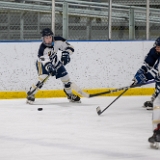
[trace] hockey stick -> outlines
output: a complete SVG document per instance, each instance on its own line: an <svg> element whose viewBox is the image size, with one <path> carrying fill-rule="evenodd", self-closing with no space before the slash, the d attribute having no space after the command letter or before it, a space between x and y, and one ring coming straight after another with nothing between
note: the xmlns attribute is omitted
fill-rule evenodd
<svg viewBox="0 0 160 160"><path fill-rule="evenodd" d="M33 94L40 86L44 84L46 80L50 77L50 73L45 79L42 79L44 80L39 83L38 84L29 94L29 96Z"/></svg>
<svg viewBox="0 0 160 160"><path fill-rule="evenodd" d="M149 81L145 83L138 84L124 87L112 90L102 92L93 94L89 94L89 98L98 96L106 94L108 94L116 92L123 90L134 88L143 86L144 85L150 84L155 82L156 81L152 80L150 81Z"/></svg>
<svg viewBox="0 0 160 160"><path fill-rule="evenodd" d="M126 92L129 90L127 89L125 90L115 99L104 109L101 111L100 107L98 106L96 109L98 115L100 115L108 108L117 100Z"/></svg>
<svg viewBox="0 0 160 160"><path fill-rule="evenodd" d="M85 92L80 88L73 82L71 84L71 88L77 92L79 94L87 98L89 98L89 94Z"/></svg>
<svg viewBox="0 0 160 160"><path fill-rule="evenodd" d="M136 86L137 88L137 85L133 85L134 87L132 87L132 85L130 87L126 89L115 99L105 108L101 111L100 107L98 106L96 109L98 115L100 115L108 108L117 100L126 92L127 92L129 88L133 88ZM153 81L148 81L147 83L141 84L141 86L144 85L149 84L155 82Z"/></svg>
<svg viewBox="0 0 160 160"><path fill-rule="evenodd" d="M108 108L117 100L125 93L129 90L128 87L127 89L123 91L120 95L113 100L102 112L99 106L98 108L97 106L96 110L98 115L102 114L107 108ZM131 85L132 86L134 83L131 84Z"/></svg>
<svg viewBox="0 0 160 160"><path fill-rule="evenodd" d="M153 81L149 81L146 83L139 84L125 87L120 88L112 90L102 92L93 94L89 94L85 92L73 82L72 81L71 88L77 92L79 94L87 98L90 98L106 94L108 94L116 92L123 90L130 89L130 88L134 88L138 87L152 83L154 83L154 79Z"/></svg>

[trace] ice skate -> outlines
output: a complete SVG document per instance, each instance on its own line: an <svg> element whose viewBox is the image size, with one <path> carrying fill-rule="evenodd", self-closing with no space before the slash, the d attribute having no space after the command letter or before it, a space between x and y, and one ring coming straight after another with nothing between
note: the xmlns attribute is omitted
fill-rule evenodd
<svg viewBox="0 0 160 160"><path fill-rule="evenodd" d="M26 103L31 104L33 104L35 100L35 96L33 94L32 95L30 91L27 92L27 98L26 96L27 100Z"/></svg>
<svg viewBox="0 0 160 160"><path fill-rule="evenodd" d="M155 129L152 137L151 136L148 140L150 144L150 147L155 149L159 149L160 147L160 129Z"/></svg>
<svg viewBox="0 0 160 160"><path fill-rule="evenodd" d="M64 91L69 101L72 102L81 103L80 98L78 95L74 95L72 92L72 94L68 94L65 90L64 88Z"/></svg>
<svg viewBox="0 0 160 160"><path fill-rule="evenodd" d="M146 101L143 106L145 108L147 109L145 110L153 110L153 102L151 101Z"/></svg>

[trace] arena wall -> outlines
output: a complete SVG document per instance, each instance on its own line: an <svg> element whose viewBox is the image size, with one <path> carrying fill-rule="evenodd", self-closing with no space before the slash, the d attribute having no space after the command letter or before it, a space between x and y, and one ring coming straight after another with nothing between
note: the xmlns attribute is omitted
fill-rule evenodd
<svg viewBox="0 0 160 160"><path fill-rule="evenodd" d="M142 64L143 60L145 56L153 45L154 41L69 41L75 47L75 53L71 57L71 61L66 67L72 81L76 83L79 87L90 93L93 93L112 88L117 88L127 86L131 84L133 76ZM26 92L32 84L37 81L37 73L35 65L35 60L36 62L38 48L41 42L42 41L32 41L28 42L0 42L0 66L0 99L13 98L26 98ZM42 90L37 93L36 97L61 97L65 96L62 90L63 88L62 84L60 79L56 79L51 76L42 89ZM125 95L151 95L154 90L154 84L145 86L127 91ZM59 51L58 55L60 58L61 54ZM117 95L120 93L110 94L113 95Z"/></svg>

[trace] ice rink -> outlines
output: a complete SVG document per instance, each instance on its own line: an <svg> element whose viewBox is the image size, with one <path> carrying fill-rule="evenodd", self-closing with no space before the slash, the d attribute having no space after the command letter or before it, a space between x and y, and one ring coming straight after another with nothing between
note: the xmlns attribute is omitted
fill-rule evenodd
<svg viewBox="0 0 160 160"><path fill-rule="evenodd" d="M36 105L27 105L25 99L15 100L0 100L0 160L160 160L160 150L151 149L147 140L152 134L152 124L151 119L152 115L152 111L148 111L141 107L146 100L150 100L150 97L145 96L133 97L121 97L103 113L99 117L97 114L96 109L99 105L102 111L115 97L84 98L82 98L82 103L71 103L65 98L36 99ZM43 108L43 111L37 111L37 108Z"/></svg>

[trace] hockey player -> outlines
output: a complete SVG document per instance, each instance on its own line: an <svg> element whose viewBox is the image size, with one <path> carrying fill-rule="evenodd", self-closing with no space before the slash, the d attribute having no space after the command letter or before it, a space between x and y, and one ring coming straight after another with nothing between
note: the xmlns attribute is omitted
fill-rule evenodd
<svg viewBox="0 0 160 160"><path fill-rule="evenodd" d="M52 31L48 28L46 28L41 31L42 36L42 42L39 48L38 54L38 58L36 62L36 68L38 72L38 80L36 84L32 85L27 93L27 103L32 104L35 100L35 95L38 89L43 88L41 87L44 85L40 83L44 80L45 80L48 75L55 76L56 79L60 78L64 86L64 92L69 100L72 102L80 102L80 98L78 95L74 95L71 90L71 84L69 76L64 66L68 64L70 61L70 54L71 56L74 51L74 48L63 38L54 36ZM57 53L59 50L62 51L61 58L61 62L58 58ZM35 88L39 87L36 90Z"/></svg>
<svg viewBox="0 0 160 160"><path fill-rule="evenodd" d="M151 48L149 52L146 56L144 60L144 62L140 69L138 70L137 74L141 74L143 72L145 74L147 74L148 79L154 79L155 73L158 71L154 70L154 64L155 66L159 57L160 59L160 37L158 37L155 42L153 47ZM148 110L152 110L153 108L153 102L155 98L155 94L153 94L150 101L147 101L145 102L143 107L144 107Z"/></svg>
<svg viewBox="0 0 160 160"><path fill-rule="evenodd" d="M152 48L146 57L144 62L142 66L137 72L134 77L135 84L138 84L147 82L149 80L154 79L156 84L155 87L155 94L154 92L152 103L151 101L153 108L152 116L153 132L153 136L151 136L148 140L151 144L152 147L159 148L160 138L160 54L160 37L156 39L155 43L155 47Z"/></svg>

